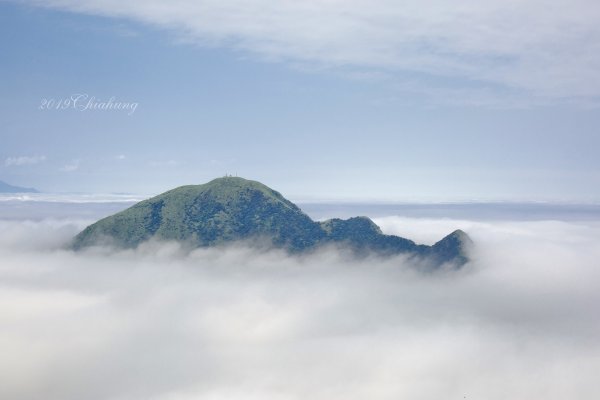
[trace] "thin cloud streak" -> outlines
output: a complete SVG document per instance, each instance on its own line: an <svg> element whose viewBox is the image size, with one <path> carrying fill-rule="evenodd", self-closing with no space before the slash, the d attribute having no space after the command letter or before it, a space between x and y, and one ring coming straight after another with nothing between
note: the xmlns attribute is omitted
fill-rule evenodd
<svg viewBox="0 0 600 400"><path fill-rule="evenodd" d="M60 171L65 172L73 172L78 170L80 166L80 163L81 161L77 159L73 160L70 163L66 164L60 168Z"/></svg>
<svg viewBox="0 0 600 400"><path fill-rule="evenodd" d="M46 161L47 157L43 155L37 155L33 156L27 156L9 157L5 159L5 167L11 167L15 166L19 167L21 166L38 164Z"/></svg>

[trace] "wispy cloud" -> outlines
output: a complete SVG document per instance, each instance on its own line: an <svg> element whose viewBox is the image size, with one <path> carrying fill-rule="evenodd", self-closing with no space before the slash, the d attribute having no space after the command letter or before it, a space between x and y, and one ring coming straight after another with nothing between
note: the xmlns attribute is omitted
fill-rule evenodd
<svg viewBox="0 0 600 400"><path fill-rule="evenodd" d="M43 155L35 155L33 156L27 156L9 157L5 159L5 166L9 167L16 166L20 166L38 164L43 162L47 160L47 157Z"/></svg>
<svg viewBox="0 0 600 400"><path fill-rule="evenodd" d="M251 53L265 59L337 69L354 70L353 74L385 74L395 76L400 80L408 77L427 90L438 87L440 81L449 79L462 88L462 95L470 86L489 87L500 86L499 99L504 99L506 91L526 97L530 95L536 104L546 101L596 102L600 95L600 4L595 0L558 0L550 3L540 0L502 0L453 2L444 0L419 1L371 0L322 1L218 0L201 1L185 0L166 2L158 0L136 0L124 2L116 0L25 0L29 3L99 15L130 18L174 30L187 40L207 46L226 46Z"/></svg>
<svg viewBox="0 0 600 400"><path fill-rule="evenodd" d="M65 172L72 172L78 170L80 166L80 160L78 159L74 159L76 160L72 160L70 163L66 164L60 168L60 171Z"/></svg>

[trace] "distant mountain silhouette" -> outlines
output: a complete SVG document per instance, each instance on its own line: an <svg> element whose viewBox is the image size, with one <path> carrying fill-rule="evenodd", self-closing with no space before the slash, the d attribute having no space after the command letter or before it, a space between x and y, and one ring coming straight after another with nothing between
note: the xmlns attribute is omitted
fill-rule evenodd
<svg viewBox="0 0 600 400"><path fill-rule="evenodd" d="M0 181L0 193L37 193L39 192L35 189L31 188L27 188L16 186L11 185L2 181Z"/></svg>
<svg viewBox="0 0 600 400"><path fill-rule="evenodd" d="M285 249L292 253L303 253L328 245L348 249L358 256L392 256L402 254L419 258L434 266L448 263L461 267L467 260L465 248L471 240L464 232L457 230L432 246L417 245L413 241L392 235L385 235L373 221L366 217L357 217L344 220L338 219L316 222L278 192L258 182L236 177L225 177L216 179L206 184L180 187L139 203L121 212L103 219L88 227L75 237L72 247L77 250L99 244L108 244L123 248L132 248L149 239L172 240L184 242L194 247L218 246L240 241L246 241Z"/></svg>

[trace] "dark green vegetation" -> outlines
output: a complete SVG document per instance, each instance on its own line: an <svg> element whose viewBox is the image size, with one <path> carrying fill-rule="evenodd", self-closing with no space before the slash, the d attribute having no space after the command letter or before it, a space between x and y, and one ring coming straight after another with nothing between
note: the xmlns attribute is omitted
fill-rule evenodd
<svg viewBox="0 0 600 400"><path fill-rule="evenodd" d="M76 250L98 244L108 244L124 248L132 248L149 239L174 240L186 243L192 247L203 247L223 245L238 241L250 241L254 244L285 249L292 253L302 253L314 250L325 245L334 245L350 250L357 256L377 255L384 256L407 254L437 265L448 263L459 265L466 263L465 246L471 241L463 231L456 231L432 246L418 245L412 241L396 236L383 234L378 226L366 217L357 217L346 220L333 219L317 223L277 192L258 182L235 177L226 177L213 180L207 184L180 187L139 203L124 211L103 219L88 227L74 238L73 246Z"/></svg>
<svg viewBox="0 0 600 400"><path fill-rule="evenodd" d="M37 193L39 192L35 189L31 188L27 188L15 186L8 184L2 181L0 181L0 193Z"/></svg>

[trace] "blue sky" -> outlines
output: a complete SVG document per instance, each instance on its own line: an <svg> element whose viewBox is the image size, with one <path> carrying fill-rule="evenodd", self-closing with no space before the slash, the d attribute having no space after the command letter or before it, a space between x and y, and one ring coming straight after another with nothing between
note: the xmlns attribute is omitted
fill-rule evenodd
<svg viewBox="0 0 600 400"><path fill-rule="evenodd" d="M365 2L305 2L301 8L281 8L265 1L132 2L87 1L0 1L0 180L50 191L156 193L179 185L201 183L228 173L262 181L294 199L410 201L489 200L600 201L600 114L597 107L600 91L600 56L595 56L600 12L594 2L576 1L545 9L532 0L504 9L465 1L457 11L436 0L427 8L409 0L403 10L391 1L373 1L366 16ZM139 104L133 115L121 110L39 110L43 99L67 99L76 94Z"/></svg>

